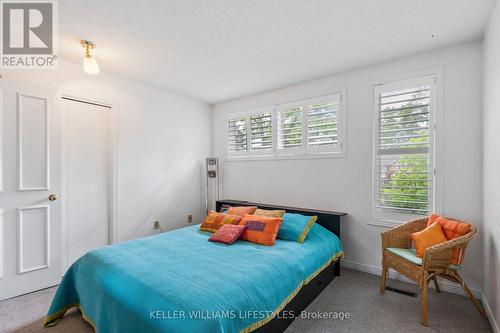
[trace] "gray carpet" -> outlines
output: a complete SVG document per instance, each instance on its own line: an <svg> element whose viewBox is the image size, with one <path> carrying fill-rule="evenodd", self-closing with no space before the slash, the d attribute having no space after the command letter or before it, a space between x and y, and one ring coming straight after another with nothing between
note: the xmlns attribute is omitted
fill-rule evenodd
<svg viewBox="0 0 500 333"><path fill-rule="evenodd" d="M349 319L296 319L288 329L286 333L353 332L492 332L487 319L480 316L469 299L461 296L445 293L438 293L431 289L429 296L428 313L429 328L420 327L420 306L419 299L387 291L385 295L380 295L378 291L379 277L343 268L341 277L336 278L306 310L312 315L318 311L331 313L330 316L334 316L334 312L350 314ZM69 332L73 333L86 332L92 332L92 328L82 320L80 313L72 309L57 326L50 328L43 328L42 323L56 288L50 288L41 291L0 302L0 332L41 332L52 333ZM396 281L388 281L388 285L415 292L417 287Z"/></svg>
<svg viewBox="0 0 500 333"><path fill-rule="evenodd" d="M380 277L342 268L340 277L335 279L310 305L306 311L326 311L347 312L351 314L350 319L346 320L321 319L311 320L303 319L295 320L286 332L291 333L308 332L312 333L341 332L477 332L485 333L492 331L487 319L480 316L470 299L463 296L443 292L438 293L433 289L429 289L428 302L428 328L420 326L420 297L416 298L388 291L383 295L379 295L379 285ZM419 293L418 287L398 281L388 280L387 286Z"/></svg>

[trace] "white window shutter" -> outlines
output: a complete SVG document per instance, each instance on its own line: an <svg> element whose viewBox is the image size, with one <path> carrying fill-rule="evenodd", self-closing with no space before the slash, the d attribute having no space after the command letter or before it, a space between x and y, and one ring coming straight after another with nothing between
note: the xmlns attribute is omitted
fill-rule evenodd
<svg viewBox="0 0 500 333"><path fill-rule="evenodd" d="M247 118L240 116L241 117L230 118L228 121L228 154L233 155L247 151Z"/></svg>
<svg viewBox="0 0 500 333"><path fill-rule="evenodd" d="M250 150L256 152L263 152L272 150L273 146L272 143L273 139L272 124L272 112L268 111L270 112L266 112L255 114L250 116Z"/></svg>
<svg viewBox="0 0 500 333"><path fill-rule="evenodd" d="M313 158L315 154L322 154L343 153L342 139L345 131L343 123L345 108L342 102L343 91L332 95L298 101L280 105L265 107L240 113L228 115L228 157L285 157L289 155L309 155Z"/></svg>
<svg viewBox="0 0 500 333"><path fill-rule="evenodd" d="M375 110L377 114L375 128L375 142L374 181L375 205L379 211L425 215L433 210L433 179L434 175L433 162L433 133L432 114L434 110L433 92L434 88L433 81L429 80L413 81L378 86L375 95Z"/></svg>
<svg viewBox="0 0 500 333"><path fill-rule="evenodd" d="M328 96L307 101L305 105L306 110L307 126L306 130L308 151L312 152L317 151L341 151L339 116L341 109L341 94L335 94L337 95Z"/></svg>
<svg viewBox="0 0 500 333"><path fill-rule="evenodd" d="M288 105L280 106L276 108L277 126L277 147L278 153L291 152L298 150L302 147L303 143L303 106L299 104L292 104Z"/></svg>
<svg viewBox="0 0 500 333"><path fill-rule="evenodd" d="M308 146L322 146L336 144L338 143L337 126L338 125L337 118L337 103L325 101L324 103L320 103L307 106L308 128L307 127L308 139Z"/></svg>

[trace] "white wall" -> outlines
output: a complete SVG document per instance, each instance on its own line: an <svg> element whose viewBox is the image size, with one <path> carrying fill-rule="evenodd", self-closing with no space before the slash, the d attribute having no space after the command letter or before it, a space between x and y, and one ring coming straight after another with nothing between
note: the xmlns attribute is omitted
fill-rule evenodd
<svg viewBox="0 0 500 333"><path fill-rule="evenodd" d="M255 161L224 161L222 168L224 197L285 205L344 211L349 214L342 222L342 237L345 250L345 261L361 269L377 272L380 266L380 234L385 228L366 224L370 217L369 207L373 114L373 83L377 80L397 76L435 66L442 66L444 73L444 133L437 134L444 146L444 152L441 157L444 167L440 174L444 189L442 214L463 218L481 227L482 213L482 161L481 148L482 132L481 109L482 105L481 84L481 42L474 42L363 69L215 105L212 122L214 156L225 156L226 114L289 101L328 94L340 87L347 87L347 157L334 159ZM465 264L465 277L473 289L480 290L482 275L482 254L481 241L478 236L467 250Z"/></svg>
<svg viewBox="0 0 500 333"><path fill-rule="evenodd" d="M77 97L90 97L94 100L116 104L118 111L118 207L119 240L130 239L153 233L153 221L159 218L164 230L187 225L187 214L193 214L194 223L200 220L204 205L202 198L202 171L204 167L204 159L211 153L210 134L211 111L209 105L172 93L103 73L96 76L85 75L80 64L61 61L57 70L42 70L4 71L2 76L8 80L12 79L50 86L62 92L69 92Z"/></svg>
<svg viewBox="0 0 500 333"><path fill-rule="evenodd" d="M484 269L484 295L491 313L496 320L496 332L500 332L498 325L500 321L500 178L499 174L500 166L500 150L499 146L500 140L500 6L496 5L485 34L484 45L484 144L483 156L484 188L483 196L484 200L484 256L485 260Z"/></svg>

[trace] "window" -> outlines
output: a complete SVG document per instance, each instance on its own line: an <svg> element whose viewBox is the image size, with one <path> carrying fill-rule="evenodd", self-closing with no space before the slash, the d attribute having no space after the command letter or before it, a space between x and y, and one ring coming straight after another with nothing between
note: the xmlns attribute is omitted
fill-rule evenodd
<svg viewBox="0 0 500 333"><path fill-rule="evenodd" d="M284 104L270 107L241 114L231 114L228 118L228 157L248 157L259 155L278 157L314 155L324 153L343 153L343 147L342 141L343 131L342 117L343 111L342 98L343 92L338 94Z"/></svg>
<svg viewBox="0 0 500 333"><path fill-rule="evenodd" d="M435 77L430 77L421 78L379 85L375 87L374 102L376 113L374 147L374 203L378 217L403 215L425 215L433 211L434 193L434 121Z"/></svg>

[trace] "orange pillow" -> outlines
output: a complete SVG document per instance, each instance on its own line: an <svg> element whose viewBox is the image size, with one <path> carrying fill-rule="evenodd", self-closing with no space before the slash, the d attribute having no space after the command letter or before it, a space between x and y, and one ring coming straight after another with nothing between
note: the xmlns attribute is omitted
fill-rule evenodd
<svg viewBox="0 0 500 333"><path fill-rule="evenodd" d="M247 214L240 220L240 225L245 225L246 229L245 230L240 238L254 243L271 246L274 245L282 220L282 218L274 217L269 217L254 215Z"/></svg>
<svg viewBox="0 0 500 333"><path fill-rule="evenodd" d="M470 225L462 222L451 220L436 214L431 214L428 221L427 226L428 226L436 222L439 222L447 239L450 240L462 236L466 234L470 231ZM451 264L459 265L463 262L464 252L465 248L457 248L454 252L450 260Z"/></svg>
<svg viewBox="0 0 500 333"><path fill-rule="evenodd" d="M273 217L283 217L286 211L284 210L265 210L257 208L253 213L255 215Z"/></svg>
<svg viewBox="0 0 500 333"><path fill-rule="evenodd" d="M415 245L416 253L417 257L423 257L427 248L448 241L444 233L440 224L436 222L419 232L412 233L411 237Z"/></svg>
<svg viewBox="0 0 500 333"><path fill-rule="evenodd" d="M241 216L236 216L223 213L218 213L214 211L209 211L203 222L200 226L200 230L204 231L215 232L222 226L226 224L230 224L237 225L241 222Z"/></svg>
<svg viewBox="0 0 500 333"><path fill-rule="evenodd" d="M253 214L257 208L256 206L232 206L230 207L229 207L226 213L232 215L243 216L246 214Z"/></svg>

